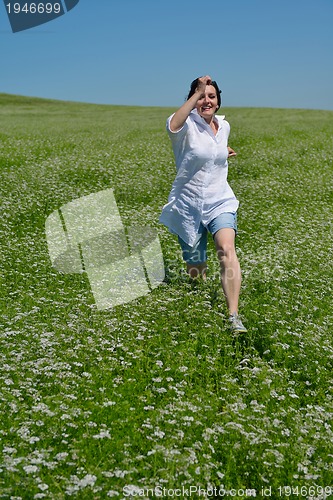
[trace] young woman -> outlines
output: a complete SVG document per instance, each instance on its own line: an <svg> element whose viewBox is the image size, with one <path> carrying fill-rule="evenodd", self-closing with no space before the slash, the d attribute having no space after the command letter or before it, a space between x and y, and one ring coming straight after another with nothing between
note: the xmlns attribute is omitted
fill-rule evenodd
<svg viewBox="0 0 333 500"><path fill-rule="evenodd" d="M167 131L171 139L177 170L177 174L169 196L168 202L163 208L160 221L168 227L172 233L177 234L182 250L183 257L187 264L187 272L193 278L199 277L206 278L207 258L207 232L212 233L221 269L221 281L230 315L229 319L232 330L239 333L247 331L238 315L238 306L241 281L241 271L235 248L235 237L237 230L237 211L239 203L227 181L228 165L227 158L236 154L228 145L230 126L223 116L215 115L221 104L221 92L216 82L209 75L193 80L186 102L167 120Z"/></svg>

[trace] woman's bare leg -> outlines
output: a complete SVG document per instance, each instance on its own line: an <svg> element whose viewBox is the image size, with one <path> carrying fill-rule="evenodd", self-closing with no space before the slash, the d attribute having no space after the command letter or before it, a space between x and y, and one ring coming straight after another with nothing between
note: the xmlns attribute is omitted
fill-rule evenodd
<svg viewBox="0 0 333 500"><path fill-rule="evenodd" d="M238 306L241 283L241 272L239 262L236 254L235 243L235 233L234 229L228 228L223 228L216 232L214 236L214 240L220 264L221 272L221 281L227 304L230 314L237 313L238 315Z"/></svg>
<svg viewBox="0 0 333 500"><path fill-rule="evenodd" d="M204 280L206 280L206 275L207 265L205 261L204 263L196 264L187 264L187 272L191 278L196 278L200 277Z"/></svg>

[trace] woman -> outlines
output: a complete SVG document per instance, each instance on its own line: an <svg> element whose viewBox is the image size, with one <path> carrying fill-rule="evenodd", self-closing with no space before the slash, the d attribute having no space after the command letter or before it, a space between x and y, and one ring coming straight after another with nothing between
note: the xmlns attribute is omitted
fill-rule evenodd
<svg viewBox="0 0 333 500"><path fill-rule="evenodd" d="M247 331L238 315L238 305L241 282L241 272L235 248L235 237L237 230L237 219L236 214L239 203L227 181L228 165L227 158L236 154L228 145L230 126L223 116L214 115L221 106L221 99L219 87L208 75L193 81L186 101L167 121L167 131L171 139L177 170L177 174L170 193L168 202L163 208L160 221L168 227L172 233L177 234L189 275L193 278L200 276L206 279L207 257L207 232L212 233L221 269L221 281L230 315L229 319L232 330L239 333Z"/></svg>

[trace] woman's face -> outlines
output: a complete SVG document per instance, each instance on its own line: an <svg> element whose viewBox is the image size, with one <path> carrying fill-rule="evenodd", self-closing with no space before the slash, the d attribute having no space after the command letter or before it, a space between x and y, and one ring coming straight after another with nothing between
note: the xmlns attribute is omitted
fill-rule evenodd
<svg viewBox="0 0 333 500"><path fill-rule="evenodd" d="M206 85L205 93L197 102L196 108L199 115L205 119L205 120L210 121L213 116L218 108L218 102L216 90L214 86L210 85Z"/></svg>

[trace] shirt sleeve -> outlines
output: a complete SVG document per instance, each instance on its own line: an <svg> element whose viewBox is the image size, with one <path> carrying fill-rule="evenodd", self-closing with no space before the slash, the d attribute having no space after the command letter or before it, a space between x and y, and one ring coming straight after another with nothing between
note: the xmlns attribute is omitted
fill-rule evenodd
<svg viewBox="0 0 333 500"><path fill-rule="evenodd" d="M225 120L223 120L224 127L227 140L227 142L229 137L230 131L230 126L229 122L228 122Z"/></svg>
<svg viewBox="0 0 333 500"><path fill-rule="evenodd" d="M173 113L167 120L166 125L167 131L169 136L173 142L177 142L183 138L186 134L188 129L188 125L187 120L185 122L183 126L183 127L176 131L172 131L170 128L170 124L171 120L175 113Z"/></svg>

